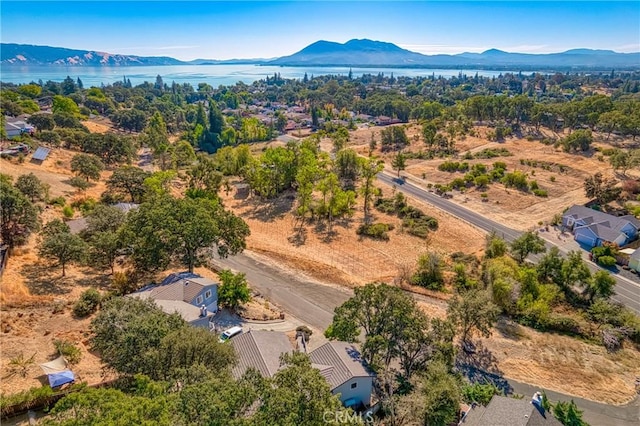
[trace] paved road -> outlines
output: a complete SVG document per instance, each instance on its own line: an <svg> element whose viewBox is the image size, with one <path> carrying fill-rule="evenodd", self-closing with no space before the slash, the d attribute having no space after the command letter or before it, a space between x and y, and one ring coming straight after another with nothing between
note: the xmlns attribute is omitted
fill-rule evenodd
<svg viewBox="0 0 640 426"><path fill-rule="evenodd" d="M386 184L395 185L396 189L415 198L428 203L445 211L487 232L495 232L499 236L510 242L522 235L522 232L510 228L504 225L489 219L479 214L417 186L407 180L399 179L383 172L378 175L378 179ZM640 314L640 285L620 275L611 273L616 280L615 294L612 298ZM548 248L555 246L559 248L562 253L566 254L568 250L561 246L556 245L552 240L546 240ZM596 265L588 261L587 264L593 273L601 269ZM540 256L529 256L535 262Z"/></svg>
<svg viewBox="0 0 640 426"><path fill-rule="evenodd" d="M334 309L354 294L349 289L318 283L294 272L287 272L262 261L249 252L224 259L214 259L211 265L217 268L228 268L245 273L251 286L265 297L291 315L318 330L325 330L332 320ZM630 404L623 406L614 406L581 399L576 397L547 390L547 394L552 401L567 401L573 398L584 413L584 419L592 425L623 426L637 425L640 418L640 402L637 398ZM542 388L504 378L498 378L510 391L521 394L528 398ZM413 297L422 298L418 294Z"/></svg>
<svg viewBox="0 0 640 426"><path fill-rule="evenodd" d="M287 272L264 263L247 253L234 256L224 259L215 259L210 262L217 269L229 268L233 270L245 273L248 281L253 289L258 291L261 295L292 316L319 330L324 331L332 322L334 309L350 298L354 294L349 289L321 284L293 272Z"/></svg>

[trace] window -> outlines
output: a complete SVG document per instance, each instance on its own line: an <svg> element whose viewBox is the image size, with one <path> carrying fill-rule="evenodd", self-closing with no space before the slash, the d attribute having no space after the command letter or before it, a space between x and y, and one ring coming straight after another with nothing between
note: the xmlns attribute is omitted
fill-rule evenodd
<svg viewBox="0 0 640 426"><path fill-rule="evenodd" d="M356 383L352 383L351 385L351 389L355 389L357 386L357 381Z"/></svg>
<svg viewBox="0 0 640 426"><path fill-rule="evenodd" d="M203 302L203 298L202 296L198 296L196 299L196 304L198 305L202 303Z"/></svg>
<svg viewBox="0 0 640 426"><path fill-rule="evenodd" d="M206 298L204 299L208 299L211 298L212 293L211 290L207 290L204 297Z"/></svg>

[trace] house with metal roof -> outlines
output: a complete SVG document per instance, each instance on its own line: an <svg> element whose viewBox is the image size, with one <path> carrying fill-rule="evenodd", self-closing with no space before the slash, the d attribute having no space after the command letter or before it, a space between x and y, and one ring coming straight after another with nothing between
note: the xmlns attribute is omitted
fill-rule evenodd
<svg viewBox="0 0 640 426"><path fill-rule="evenodd" d="M511 398L503 396L494 396L486 407L475 404L465 413L458 426L561 426L562 424L549 412L545 410L541 405L541 398L537 392L531 400L519 399Z"/></svg>
<svg viewBox="0 0 640 426"><path fill-rule="evenodd" d="M5 129L8 140L9 139L19 136L25 133L32 134L35 130L33 126L28 124L21 118L17 118L5 116Z"/></svg>
<svg viewBox="0 0 640 426"><path fill-rule="evenodd" d="M271 378L282 368L280 361L280 356L285 353L292 353L293 349L292 345L285 333L281 332L262 330L249 330L249 331L233 338L230 341L237 355L238 362L232 371L233 376L237 379L243 376L249 368L254 368L264 377Z"/></svg>
<svg viewBox="0 0 640 426"><path fill-rule="evenodd" d="M168 314L177 313L186 321L192 325L202 327L209 328L209 321L218 308L218 283L212 280L190 272L172 273L158 285L149 285L128 296L137 297L144 300L153 300L157 306Z"/></svg>
<svg viewBox="0 0 640 426"><path fill-rule="evenodd" d="M620 216L618 217L582 206L574 205L563 214L562 221L563 228L573 231L574 239L580 243L590 248L600 246L604 243L614 243L619 246L623 246L636 239L640 230L640 221L631 215Z"/></svg>
<svg viewBox="0 0 640 426"><path fill-rule="evenodd" d="M308 353L313 367L317 368L329 383L333 394L338 395L343 404L347 408L370 407L373 388L373 382L375 375L366 365L359 352L351 343L338 341L331 341Z"/></svg>

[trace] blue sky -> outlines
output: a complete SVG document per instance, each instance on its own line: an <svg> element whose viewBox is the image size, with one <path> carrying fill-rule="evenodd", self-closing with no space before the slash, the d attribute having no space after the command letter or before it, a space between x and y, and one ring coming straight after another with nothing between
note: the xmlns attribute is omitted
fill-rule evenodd
<svg viewBox="0 0 640 426"><path fill-rule="evenodd" d="M320 39L343 42L353 38L367 38L390 42L411 50L428 54L444 53L479 52L492 48L515 52L540 53L558 52L573 48L610 49L621 52L640 51L640 1L608 2L582 1L560 2L522 1L474 2L416 1L359 1L353 2L331 1L201 1L189 2L167 1L105 1L29 2L1 0L1 42L44 45L148 56L169 56L185 60L195 59L266 58L291 54Z"/></svg>

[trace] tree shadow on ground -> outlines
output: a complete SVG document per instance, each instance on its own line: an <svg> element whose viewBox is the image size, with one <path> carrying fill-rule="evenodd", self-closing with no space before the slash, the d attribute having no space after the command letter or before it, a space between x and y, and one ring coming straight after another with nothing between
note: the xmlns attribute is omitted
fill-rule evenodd
<svg viewBox="0 0 640 426"><path fill-rule="evenodd" d="M295 201L295 195L291 194L284 194L274 199L262 199L258 197L252 197L244 200L240 205L240 207L246 207L250 209L244 215L251 219L259 220L263 222L271 222L279 218L281 218L292 211Z"/></svg>
<svg viewBox="0 0 640 426"><path fill-rule="evenodd" d="M522 328L519 324L512 320L507 318L500 318L497 322L495 328L499 333L503 337L515 341L521 340L524 334Z"/></svg>
<svg viewBox="0 0 640 426"><path fill-rule="evenodd" d="M471 383L492 384L502 391L506 395L513 393L513 389L502 375L503 374L497 364L497 359L489 349L480 342L475 347L475 353L468 353L464 351L460 351L456 358L456 367Z"/></svg>
<svg viewBox="0 0 640 426"><path fill-rule="evenodd" d="M293 245L296 247L299 247L305 245L307 239L308 233L307 229L305 227L301 228L299 227L295 229L293 234L288 237L288 241Z"/></svg>
<svg viewBox="0 0 640 426"><path fill-rule="evenodd" d="M21 272L25 279L25 284L33 295L62 295L70 293L72 288L77 286L86 287L95 287L105 290L111 285L111 277L103 273L95 273L95 271L89 268L82 270L82 276L69 275L62 277L61 267L57 266L53 266L37 263L23 266Z"/></svg>
<svg viewBox="0 0 640 426"><path fill-rule="evenodd" d="M21 272L25 279L25 284L33 295L62 295L70 292L74 281L72 277L62 277L61 268L38 264L23 265Z"/></svg>

